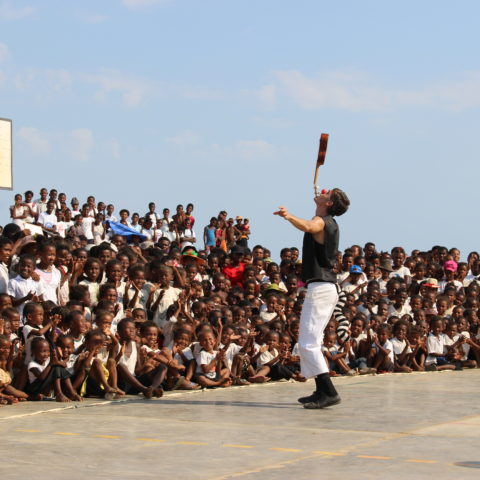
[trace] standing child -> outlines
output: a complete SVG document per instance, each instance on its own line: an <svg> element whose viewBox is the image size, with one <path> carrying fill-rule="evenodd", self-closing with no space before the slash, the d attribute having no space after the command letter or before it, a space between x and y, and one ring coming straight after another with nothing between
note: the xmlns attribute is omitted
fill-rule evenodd
<svg viewBox="0 0 480 480"><path fill-rule="evenodd" d="M36 267L35 258L31 255L25 254L20 257L17 270L19 274L14 278L9 280L7 291L9 295L13 298L13 306L17 307L21 317L22 316L25 303L31 300L36 302L43 301L43 295L45 288L43 282L33 280L32 275Z"/></svg>
<svg viewBox="0 0 480 480"><path fill-rule="evenodd" d="M56 257L56 245L52 242L44 242L39 245L38 249L38 253L40 257L40 261L35 270L43 283L44 288L43 299L51 301L58 305L59 303L59 299L58 295L62 277L60 272L54 265Z"/></svg>

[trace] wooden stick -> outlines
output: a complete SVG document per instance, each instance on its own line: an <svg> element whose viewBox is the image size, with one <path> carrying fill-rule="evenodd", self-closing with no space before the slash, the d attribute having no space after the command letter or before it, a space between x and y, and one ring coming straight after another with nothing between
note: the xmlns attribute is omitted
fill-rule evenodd
<svg viewBox="0 0 480 480"><path fill-rule="evenodd" d="M314 178L314 189L316 194L317 194L316 187L317 180L319 167L324 164L325 160L327 147L328 143L329 135L325 133L322 133L320 137L319 151L318 154Z"/></svg>

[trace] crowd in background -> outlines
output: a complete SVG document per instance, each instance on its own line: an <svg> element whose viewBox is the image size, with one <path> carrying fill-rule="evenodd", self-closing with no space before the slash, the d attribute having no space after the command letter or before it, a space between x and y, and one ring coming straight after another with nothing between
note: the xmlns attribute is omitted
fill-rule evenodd
<svg viewBox="0 0 480 480"><path fill-rule="evenodd" d="M119 398L128 393L160 397L165 390L211 388L282 380L303 381L297 344L303 300L307 292L301 276L302 265L298 248L283 247L277 263L264 245L250 245L250 220L221 211L203 228L195 224L194 204L178 205L173 216L167 207L159 215L151 202L145 215L114 207L89 196L84 203L53 190L41 189L38 200L31 191L16 195L10 211L11 222L3 227L0 239L0 404L52 398L62 402L81 401L84 396ZM431 250L406 252L399 245L386 252L378 252L372 242L362 247L356 244L338 253L336 272L342 294L334 315L325 329L323 349L332 376L476 368L480 363L480 335L478 322L480 260L477 252L470 252L463 263L459 249L434 246ZM348 324L348 329L342 333L338 326Z"/></svg>

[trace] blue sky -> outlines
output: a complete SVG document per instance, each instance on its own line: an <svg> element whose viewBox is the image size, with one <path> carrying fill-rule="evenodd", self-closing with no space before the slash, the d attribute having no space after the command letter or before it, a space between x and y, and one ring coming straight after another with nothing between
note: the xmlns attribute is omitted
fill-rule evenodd
<svg viewBox="0 0 480 480"><path fill-rule="evenodd" d="M381 250L402 244L406 249L427 249L436 244L459 247L464 258L469 251L477 249L477 192L480 89L479 32L480 3L473 1L355 1L327 2L319 0L113 0L70 2L59 0L0 0L0 116L14 119L14 191L2 191L0 222L6 223L13 193L52 187L83 200L91 193L98 199L145 213L148 201L173 209L177 203L195 203L198 237L210 217L222 209L251 218L253 242L270 246L276 258L281 246L301 245L301 234L271 213L281 204L300 216L313 215L312 182L320 132L331 134L326 163L320 170L319 185L341 187L351 196L351 210L339 220L342 230L341 247L373 240Z"/></svg>

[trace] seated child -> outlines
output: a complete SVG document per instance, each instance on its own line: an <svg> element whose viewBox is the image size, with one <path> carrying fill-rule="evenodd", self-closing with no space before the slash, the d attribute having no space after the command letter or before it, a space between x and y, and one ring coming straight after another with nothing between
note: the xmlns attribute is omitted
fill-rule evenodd
<svg viewBox="0 0 480 480"><path fill-rule="evenodd" d="M443 320L433 315L430 325L430 332L427 338L427 349L428 355L425 361L425 368L427 371L446 370L452 370L456 367L446 359L445 354L445 338L442 334L444 327Z"/></svg>
<svg viewBox="0 0 480 480"><path fill-rule="evenodd" d="M7 335L0 335L0 404L5 403L11 404L26 400L28 398L28 394L15 388L11 385L12 381L13 351L13 347L12 343Z"/></svg>
<svg viewBox="0 0 480 480"><path fill-rule="evenodd" d="M350 376L356 375L357 374L356 370L350 368L346 361L347 354L350 348L350 344L347 340L342 349L337 343L337 337L336 333L331 332L325 333L322 350L326 362L329 367L331 377L337 374L344 374Z"/></svg>
<svg viewBox="0 0 480 480"><path fill-rule="evenodd" d="M393 327L393 337L391 341L394 357L394 372L407 373L411 373L412 369L408 366L412 352L408 340L409 323L404 320L398 320Z"/></svg>
<svg viewBox="0 0 480 480"><path fill-rule="evenodd" d="M426 343L425 338L422 327L416 325L410 328L409 338L409 342L412 352L409 365L414 371L425 371L425 361L427 353Z"/></svg>
<svg viewBox="0 0 480 480"><path fill-rule="evenodd" d="M227 387L231 385L230 370L225 367L225 350L215 350L216 339L213 332L207 330L201 332L198 337L199 343L201 348L196 358L197 365L196 376L196 382L203 387Z"/></svg>
<svg viewBox="0 0 480 480"><path fill-rule="evenodd" d="M142 359L138 352L138 348L135 341L136 335L136 331L134 322L127 318L125 318L118 323L117 332L120 341L115 350L118 376L122 383L121 389L129 393L134 394L140 392L148 399L154 396L163 396L163 390L160 386L163 380L164 374L164 368L158 367L147 375L140 375L142 364Z"/></svg>
<svg viewBox="0 0 480 480"><path fill-rule="evenodd" d="M373 345L369 357L372 367L376 369L378 373L383 373L392 372L394 368L394 360L393 347L390 340L391 332L391 328L389 324L380 324L376 330L376 335L373 336Z"/></svg>
<svg viewBox="0 0 480 480"><path fill-rule="evenodd" d="M31 343L31 351L32 359L28 364L28 384L25 390L30 396L31 400L42 400L44 396L49 396L53 386L56 402L69 402L77 399L77 395L72 386L70 379L70 375L65 367L63 362L59 360L55 349L51 350L48 341L40 336L36 336Z"/></svg>

